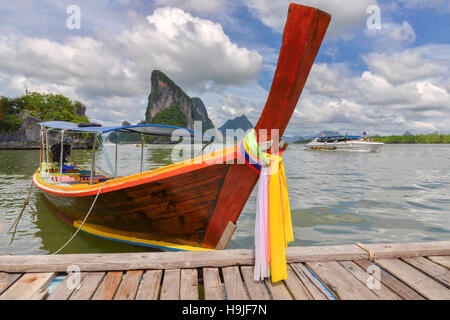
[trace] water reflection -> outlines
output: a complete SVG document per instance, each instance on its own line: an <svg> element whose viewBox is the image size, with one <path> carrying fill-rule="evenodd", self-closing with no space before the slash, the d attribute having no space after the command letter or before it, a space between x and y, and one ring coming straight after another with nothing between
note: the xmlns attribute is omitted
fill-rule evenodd
<svg viewBox="0 0 450 320"><path fill-rule="evenodd" d="M313 152L304 150L302 145L291 144L284 155L295 239L294 245L316 245L386 242L450 240L450 146L398 145L385 145L380 153ZM15 219L27 197L31 177L38 165L39 150L9 151L0 151L0 254L41 254L54 252L70 238L76 229L68 225L54 215L45 199L35 187L32 192L30 202L19 224L12 245L8 246L12 236L8 229ZM80 232L70 244L64 249L63 253L88 252L123 252L146 251L151 249L107 240ZM229 248L251 248L253 244L253 234L256 198L253 191L238 222L238 228L230 243ZM140 168L141 148L133 145L120 145L118 152L119 175L137 174ZM171 163L172 145L151 145L144 148L144 170L151 170ZM73 158L78 164L90 166L91 150L73 150ZM97 165L107 169L107 163L101 151L96 151ZM114 160L115 146L109 144L105 147L110 159Z"/></svg>

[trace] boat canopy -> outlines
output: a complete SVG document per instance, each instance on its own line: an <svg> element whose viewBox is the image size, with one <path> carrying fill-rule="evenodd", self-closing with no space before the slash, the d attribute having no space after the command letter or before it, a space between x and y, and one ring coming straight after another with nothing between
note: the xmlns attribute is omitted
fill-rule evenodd
<svg viewBox="0 0 450 320"><path fill-rule="evenodd" d="M346 137L347 136L341 135L337 135L339 136L318 136L318 138L336 139L344 138L353 139L358 139L362 137L360 136L350 136L350 135Z"/></svg>
<svg viewBox="0 0 450 320"><path fill-rule="evenodd" d="M75 132L90 133L98 133L103 134L113 132L122 132L143 134L157 136L171 137L176 130L183 130L191 135L200 135L213 142L214 138L197 131L185 128L167 125L149 124L140 124L136 125L112 127L113 126L102 126L98 124L79 124L63 121L50 121L41 123L42 127L53 129L64 130Z"/></svg>

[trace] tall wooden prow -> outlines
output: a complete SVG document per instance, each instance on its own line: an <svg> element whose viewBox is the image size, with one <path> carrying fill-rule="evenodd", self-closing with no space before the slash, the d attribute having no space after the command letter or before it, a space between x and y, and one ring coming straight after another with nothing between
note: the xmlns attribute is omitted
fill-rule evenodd
<svg viewBox="0 0 450 320"><path fill-rule="evenodd" d="M278 62L276 70L268 98L259 120L255 127L256 131L260 129L267 129L270 136L270 129L279 129L279 136L282 136L286 128L298 101L330 21L331 17L329 14L315 8L290 3L287 20L284 30Z"/></svg>
<svg viewBox="0 0 450 320"><path fill-rule="evenodd" d="M268 133L264 136L259 136L259 142L271 140L271 129L278 129L278 138L281 138L293 113L323 39L331 18L329 14L315 8L290 3L287 20L285 26L276 70L268 98L259 120L255 127L258 136L261 128ZM232 165L226 175L222 189L211 217L210 223L205 235L203 243L204 247L214 247L218 242L222 242L222 235L227 234L225 227L236 222L258 179L258 174L246 165ZM280 141L273 141L275 145Z"/></svg>

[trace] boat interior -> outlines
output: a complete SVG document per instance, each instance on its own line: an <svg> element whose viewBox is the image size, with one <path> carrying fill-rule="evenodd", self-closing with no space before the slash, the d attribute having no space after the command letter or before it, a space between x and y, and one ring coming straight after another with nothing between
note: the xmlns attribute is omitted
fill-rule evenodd
<svg viewBox="0 0 450 320"><path fill-rule="evenodd" d="M328 137L321 137L317 138L317 142L339 142L353 140L357 140L361 138L360 136L330 136Z"/></svg>

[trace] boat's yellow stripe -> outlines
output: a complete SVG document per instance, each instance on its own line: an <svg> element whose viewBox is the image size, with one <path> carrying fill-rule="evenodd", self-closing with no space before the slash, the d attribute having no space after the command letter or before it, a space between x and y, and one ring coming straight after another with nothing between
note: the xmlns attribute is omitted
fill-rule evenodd
<svg viewBox="0 0 450 320"><path fill-rule="evenodd" d="M335 147L311 147L311 149L318 149L333 150L337 148Z"/></svg>
<svg viewBox="0 0 450 320"><path fill-rule="evenodd" d="M210 251L215 249L210 249L185 245L177 244L161 241L143 239L129 236L120 235L98 230L98 229L85 225L80 228L81 230L91 234L105 238L134 244L139 245L145 245L165 249L172 250L195 251ZM81 220L77 220L73 222L73 227L79 228L81 224Z"/></svg>

